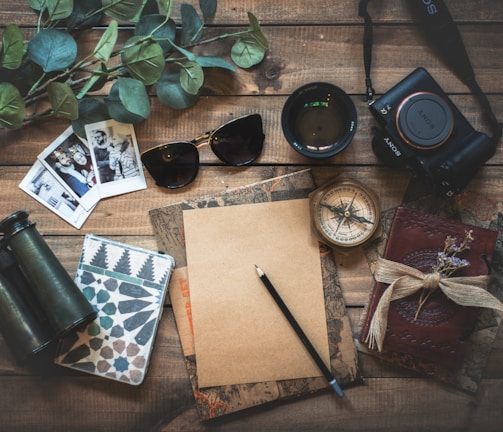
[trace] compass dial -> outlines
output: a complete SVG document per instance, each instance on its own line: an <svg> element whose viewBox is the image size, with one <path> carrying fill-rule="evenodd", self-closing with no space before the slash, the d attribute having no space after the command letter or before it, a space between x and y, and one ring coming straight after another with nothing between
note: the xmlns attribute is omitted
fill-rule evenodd
<svg viewBox="0 0 503 432"><path fill-rule="evenodd" d="M331 182L313 193L311 211L313 226L321 240L335 246L344 247L352 247L360 245L373 238L380 228L380 210L378 200L374 193L360 183L353 180Z"/></svg>

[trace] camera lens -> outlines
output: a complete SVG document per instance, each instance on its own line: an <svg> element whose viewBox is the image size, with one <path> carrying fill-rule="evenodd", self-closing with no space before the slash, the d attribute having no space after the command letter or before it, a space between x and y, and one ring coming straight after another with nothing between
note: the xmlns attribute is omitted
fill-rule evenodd
<svg viewBox="0 0 503 432"><path fill-rule="evenodd" d="M317 82L304 85L291 94L284 105L282 113L282 126L285 137L291 146L297 151L305 156L315 158L324 158L333 156L345 149L351 141L356 131L357 118L356 109L352 101L346 93L336 86L328 83Z"/></svg>
<svg viewBox="0 0 503 432"><path fill-rule="evenodd" d="M411 146L422 149L432 149L441 145L448 139L452 132L454 123L453 113L448 104L444 99L435 94L427 92L420 92L410 95L402 101L397 110L396 125L402 139Z"/></svg>

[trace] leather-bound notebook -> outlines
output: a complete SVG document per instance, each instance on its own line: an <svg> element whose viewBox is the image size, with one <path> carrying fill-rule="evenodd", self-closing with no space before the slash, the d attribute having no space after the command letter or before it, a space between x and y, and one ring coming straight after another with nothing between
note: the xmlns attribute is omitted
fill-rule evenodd
<svg viewBox="0 0 503 432"><path fill-rule="evenodd" d="M445 296L439 288L431 294L428 300L418 312L420 292L391 302L389 307L387 327L383 345L383 356L402 365L421 365L410 369L435 370L434 374L442 374L448 371L462 366L468 345L467 341L475 326L480 308L459 305ZM459 269L451 276L474 276L488 274L488 269L496 243L497 231L466 224L459 221L447 219L398 206L393 217L383 258L410 266L420 270L424 273L431 273L437 262L437 255L444 250L445 241L448 236L455 239L459 245L466 236L467 231L471 231L473 239L469 248L459 255L460 259L468 260L469 265ZM382 294L389 285L378 281L372 292L363 322L360 342L364 343L368 336L370 323Z"/></svg>

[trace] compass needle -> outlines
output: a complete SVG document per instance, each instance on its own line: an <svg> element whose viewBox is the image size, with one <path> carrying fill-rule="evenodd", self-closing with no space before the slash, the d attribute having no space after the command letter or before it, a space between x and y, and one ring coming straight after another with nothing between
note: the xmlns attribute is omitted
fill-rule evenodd
<svg viewBox="0 0 503 432"><path fill-rule="evenodd" d="M344 179L336 178L319 188L310 195L311 205L311 219L314 231L321 241L333 246L343 248L349 248L360 245L376 237L380 232L380 211L378 198L374 193L359 182L351 179Z"/></svg>

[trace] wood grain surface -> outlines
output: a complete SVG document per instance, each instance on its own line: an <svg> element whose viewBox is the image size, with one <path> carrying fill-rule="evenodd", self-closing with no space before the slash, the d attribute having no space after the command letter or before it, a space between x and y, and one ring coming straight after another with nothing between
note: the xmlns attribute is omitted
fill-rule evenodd
<svg viewBox="0 0 503 432"><path fill-rule="evenodd" d="M249 70L207 72L200 102L190 110L172 111L153 98L151 118L134 127L141 150L167 141L189 139L236 116L256 112L262 114L266 137L263 154L250 168L234 168L220 165L207 147L201 150L202 167L196 180L189 186L174 192L158 188L147 173L148 189L100 201L81 231L75 229L17 188L40 152L69 126L62 118L35 123L15 131L0 130L0 219L18 209L26 209L67 271L74 276L85 233L93 233L157 251L157 245L147 210L310 167L318 184L340 172L351 173L379 192L383 210L401 203L411 177L406 170L384 168L371 149L372 126L376 125L362 97L365 90L362 54L362 22L358 15L358 0L321 1L281 0L229 0L219 2L216 16L209 24L208 35L247 27L246 10L256 14L271 45L263 63ZM123 431L262 431L273 432L286 431L503 431L503 331L499 331L478 394L471 395L386 365L366 355L359 355L365 383L346 390L346 397L342 401L327 391L308 397L271 404L202 424L198 419L169 299L160 324L147 379L137 387L75 372L41 361L37 368L21 367L14 361L0 336L0 432L51 431ZM477 130L487 130L475 98L426 45L401 0L373 0L370 7L375 23L375 44L372 76L377 93L383 93L419 65L427 68ZM305 158L290 148L281 130L281 110L289 94L304 83L323 80L341 86L356 103L359 125L353 142L344 152L330 159L318 161ZM480 85L487 94L500 121L503 117L503 1L446 0L465 42ZM503 152L501 148L456 200L467 206L482 219L501 207L503 200ZM355 331L373 282L365 262L340 257L341 283ZM36 16L25 3L0 0L0 34L11 21L21 26L27 37L35 32ZM80 40L83 51L96 44L105 28L89 29ZM233 41L226 41L212 49L214 55L225 55ZM180 0L174 2L173 17L178 21ZM120 37L125 40L131 31L123 27Z"/></svg>

